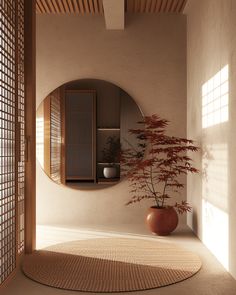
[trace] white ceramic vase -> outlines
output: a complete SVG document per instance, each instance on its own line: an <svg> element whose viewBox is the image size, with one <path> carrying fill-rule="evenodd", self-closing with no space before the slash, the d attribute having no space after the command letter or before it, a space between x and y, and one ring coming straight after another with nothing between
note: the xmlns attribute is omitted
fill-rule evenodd
<svg viewBox="0 0 236 295"><path fill-rule="evenodd" d="M116 168L117 167L104 167L103 172L105 178L115 178L117 173Z"/></svg>

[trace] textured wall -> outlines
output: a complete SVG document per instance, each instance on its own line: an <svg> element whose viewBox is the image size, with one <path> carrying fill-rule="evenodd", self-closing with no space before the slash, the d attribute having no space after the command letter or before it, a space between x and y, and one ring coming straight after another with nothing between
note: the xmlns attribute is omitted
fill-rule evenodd
<svg viewBox="0 0 236 295"><path fill-rule="evenodd" d="M104 20L101 16L53 16L39 15L37 19L37 106L53 89L66 82L82 78L97 78L112 82L124 89L136 100L145 114L157 113L172 121L170 132L181 136L186 136L186 16L171 15L167 16L146 15L128 16L126 22L128 27L123 31L105 31ZM128 200L129 196L127 183L123 182L113 187L94 191L79 191L60 186L52 182L43 172L38 163L37 172L37 220L39 224L59 225L76 227L85 225L90 226L108 225L112 230L112 227L121 224L142 224L149 203L145 203L131 207L125 207L124 203ZM184 190L181 198L186 199Z"/></svg>
<svg viewBox="0 0 236 295"><path fill-rule="evenodd" d="M236 41L235 35L236 21L236 2L229 0L190 0L187 9L187 81L187 132L188 136L197 140L202 148L202 153L195 159L202 172L201 176L188 176L187 194L189 202L194 205L194 213L188 217L188 223L222 264L236 277L236 213L236 203L235 196L236 186L235 177L236 173L235 166L236 155L235 153L236 143L235 130L236 118L235 114L236 108L235 94L236 90L234 81L236 77L236 61L235 57Z"/></svg>

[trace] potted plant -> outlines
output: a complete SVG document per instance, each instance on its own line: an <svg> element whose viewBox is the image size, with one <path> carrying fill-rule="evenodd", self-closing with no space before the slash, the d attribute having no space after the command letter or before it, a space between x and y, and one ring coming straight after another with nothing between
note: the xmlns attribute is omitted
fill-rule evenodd
<svg viewBox="0 0 236 295"><path fill-rule="evenodd" d="M138 148L130 147L122 151L122 167L125 174L130 182L132 197L126 205L133 204L145 199L149 199L155 202L149 209L146 220L148 225L152 232L161 235L167 235L177 227L178 221L178 215L192 210L189 204L185 201L170 203L171 198L175 192L179 192L179 190L185 186L181 180L180 176L189 173L198 173L197 169L193 167L192 161L187 152L197 152L199 148L195 146L193 141L189 139L166 135L166 128L169 122L154 114L151 116L146 116L142 122L138 122L143 128L128 130L138 139Z"/></svg>
<svg viewBox="0 0 236 295"><path fill-rule="evenodd" d="M115 178L117 175L117 170L116 163L119 162L120 154L120 141L119 137L115 136L108 136L106 142L106 146L102 151L103 158L103 162L106 163L107 167L106 165L103 169L103 173L105 178Z"/></svg>

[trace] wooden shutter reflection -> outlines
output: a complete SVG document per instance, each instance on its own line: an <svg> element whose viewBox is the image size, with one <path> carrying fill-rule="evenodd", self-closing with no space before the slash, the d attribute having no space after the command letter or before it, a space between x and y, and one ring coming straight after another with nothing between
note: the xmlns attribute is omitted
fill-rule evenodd
<svg viewBox="0 0 236 295"><path fill-rule="evenodd" d="M24 0L0 0L0 250L0 285L12 274L16 266L18 256L24 249L24 137L24 101L25 97L24 92Z"/></svg>
<svg viewBox="0 0 236 295"><path fill-rule="evenodd" d="M57 89L47 96L43 103L44 123L44 170L47 175L53 180L57 183L61 184L61 106L60 89Z"/></svg>
<svg viewBox="0 0 236 295"><path fill-rule="evenodd" d="M50 152L51 156L50 157L51 163L50 165L51 177L55 182L60 184L61 182L61 109L60 94L60 90L58 87L50 96L51 99L50 104L50 144L51 147Z"/></svg>

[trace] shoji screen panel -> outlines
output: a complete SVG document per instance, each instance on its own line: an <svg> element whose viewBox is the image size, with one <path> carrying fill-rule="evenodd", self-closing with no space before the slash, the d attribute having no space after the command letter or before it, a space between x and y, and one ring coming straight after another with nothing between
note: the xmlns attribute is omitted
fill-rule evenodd
<svg viewBox="0 0 236 295"><path fill-rule="evenodd" d="M16 266L16 202L17 202L15 190L16 183L15 166L15 123L16 101L16 65L15 61L16 55L16 12L17 6L14 0L5 1L1 0L0 3L0 59L0 149L0 224L1 230L0 237L1 259L0 266L1 264L0 281L1 283L9 276Z"/></svg>
<svg viewBox="0 0 236 295"><path fill-rule="evenodd" d="M24 201L25 171L25 90L24 67L24 0L18 0L18 26L17 39L18 53L17 68L18 72L17 83L17 101L18 105L17 114L18 122L17 126L18 138L18 160L17 166L18 173L17 177L18 185L18 247L18 251L19 253L23 252L24 248Z"/></svg>
<svg viewBox="0 0 236 295"><path fill-rule="evenodd" d="M10 275L16 267L17 258L19 253L23 251L24 238L23 234L24 230L24 222L19 222L19 219L24 220L24 193L22 189L24 184L24 147L20 142L24 142L24 111L24 81L24 0L0 0L0 284L4 282Z"/></svg>

